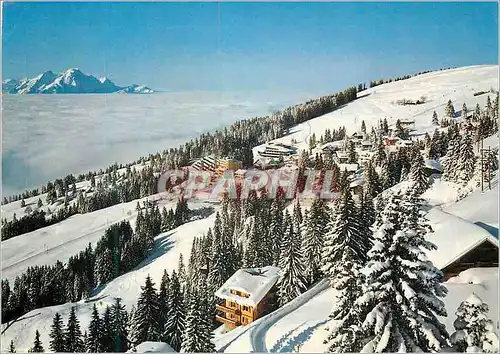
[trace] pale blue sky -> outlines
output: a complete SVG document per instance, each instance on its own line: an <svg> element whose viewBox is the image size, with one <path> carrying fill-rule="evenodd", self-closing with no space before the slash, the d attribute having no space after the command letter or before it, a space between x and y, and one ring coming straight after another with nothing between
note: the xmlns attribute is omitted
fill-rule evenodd
<svg viewBox="0 0 500 354"><path fill-rule="evenodd" d="M78 67L84 72L98 76L106 75L120 85L135 83L145 84L153 88L177 91L213 90L217 91L282 90L316 92L331 92L359 82L382 77L390 77L440 67L498 63L497 3L285 3L60 3L4 3L3 46L3 77L30 77L47 70L60 71L70 67Z"/></svg>

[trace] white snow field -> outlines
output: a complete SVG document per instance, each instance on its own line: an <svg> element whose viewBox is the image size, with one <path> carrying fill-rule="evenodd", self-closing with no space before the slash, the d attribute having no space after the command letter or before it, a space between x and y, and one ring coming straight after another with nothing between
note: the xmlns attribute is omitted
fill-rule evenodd
<svg viewBox="0 0 500 354"><path fill-rule="evenodd" d="M176 353L176 352L169 344L162 342L156 342L146 341L136 346L135 351L137 353L148 353L152 352L163 353ZM132 353L132 350L127 351Z"/></svg>
<svg viewBox="0 0 500 354"><path fill-rule="evenodd" d="M349 133L359 129L363 119L368 129L386 116L390 124L398 118L415 118L417 133L434 130L430 123L433 109L441 116L448 98L452 100L458 112L465 101L471 110L477 102L483 107L487 95L473 96L473 92L498 89L498 66L475 66L426 74L410 79L377 86L362 93L363 97L334 112L297 126L290 135L279 140L289 143L293 137L303 148L307 142L307 136L313 132L319 137L326 128L336 129L344 125ZM283 351L322 352L326 349L323 342L326 332L324 328L334 300L334 292L323 281L295 300L273 313L251 324L217 336L215 341L218 349L226 352ZM54 263L56 259L64 260L83 249L90 242L95 243L103 233L108 224L127 218L134 224L136 200L88 214L75 216L55 226L34 231L29 235L18 236L2 243L3 261L1 270L10 280L30 265ZM151 256L134 270L115 279L98 291L88 303L81 301L77 303L77 313L83 329L88 327L93 302L101 311L117 297L121 297L128 310L136 301L146 276L150 274L158 286L164 269L170 271L176 267L180 253L187 263L193 238L206 232L213 223L215 214L207 218L188 223L170 232L156 236L156 248ZM471 237L490 237L498 227L498 178L494 177L494 190L483 193L476 191L457 203L457 189L452 185L436 180L432 187L424 196L434 208L429 214L430 221L435 231L430 237L444 244ZM450 332L456 307L474 291L490 306L490 316L498 325L498 269L473 269L465 272L447 282L449 293L445 300L449 318L443 319ZM12 339L20 353L32 346L35 331L39 329L44 347L48 349L50 325L55 312L60 312L66 323L72 303L33 310L8 327L1 336L2 349L6 350ZM392 102L404 98L416 100L426 95L428 102L417 106L399 106ZM438 263L442 261L439 250L435 255L429 254ZM490 138L489 143L498 145L498 141ZM8 211L20 210L18 205ZM45 253L44 244L50 250Z"/></svg>
<svg viewBox="0 0 500 354"><path fill-rule="evenodd" d="M2 242L2 262L1 266L2 277L7 279L12 283L15 277L25 271L29 266L38 265L53 265L58 260L65 262L72 256L87 247L90 242L94 247L109 226L122 220L129 220L134 228L137 213L136 208L137 202L143 203L143 201L157 199L158 194L142 199L115 205L105 209L83 214L77 214L59 223L17 236ZM159 204L160 210L164 205L167 209L175 208L176 202L160 200ZM209 205L205 203L193 202L188 206L193 209Z"/></svg>
<svg viewBox="0 0 500 354"><path fill-rule="evenodd" d="M161 234L155 238L155 250L150 256L133 270L113 280L99 290L87 301L82 300L76 303L68 303L61 305L36 309L28 313L9 326L5 333L1 335L2 351L6 351L12 339L18 352L26 352L31 347L36 329L40 331L42 343L48 351L49 336L52 319L56 312L60 313L65 324L68 318L71 307L76 306L81 328L87 328L90 322L91 311L95 302L101 314L107 305L111 305L116 297L121 298L128 311L134 305L135 305L147 275L151 276L158 289L164 269L170 272L177 267L180 254L183 254L187 262L193 239L204 234L213 224L215 219L215 212L207 218L185 224L172 231ZM2 332L7 325L2 324ZM75 248L71 254L79 250Z"/></svg>

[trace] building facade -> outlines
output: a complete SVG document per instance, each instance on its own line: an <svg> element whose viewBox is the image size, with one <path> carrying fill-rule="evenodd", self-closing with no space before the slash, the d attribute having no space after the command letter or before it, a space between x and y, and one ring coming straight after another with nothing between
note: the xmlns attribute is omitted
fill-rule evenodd
<svg viewBox="0 0 500 354"><path fill-rule="evenodd" d="M276 302L276 283L279 277L279 268L270 266L260 268L254 268L240 269L231 277L226 282L215 294L218 300L216 307L216 319L230 329L243 325L249 324L274 310Z"/></svg>

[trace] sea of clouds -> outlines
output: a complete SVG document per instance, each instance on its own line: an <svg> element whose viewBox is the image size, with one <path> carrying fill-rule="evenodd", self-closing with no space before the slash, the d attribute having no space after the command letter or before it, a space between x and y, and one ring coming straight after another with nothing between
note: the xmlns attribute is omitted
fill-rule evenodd
<svg viewBox="0 0 500 354"><path fill-rule="evenodd" d="M135 160L141 156L177 146L202 133L226 126L237 120L268 114L273 111L317 96L316 94L294 93L239 93L194 92L188 93L157 93L150 95L128 95L120 94L96 95L3 95L2 178L3 196L7 196L42 184L70 173L76 174L104 168L115 162L124 163Z"/></svg>

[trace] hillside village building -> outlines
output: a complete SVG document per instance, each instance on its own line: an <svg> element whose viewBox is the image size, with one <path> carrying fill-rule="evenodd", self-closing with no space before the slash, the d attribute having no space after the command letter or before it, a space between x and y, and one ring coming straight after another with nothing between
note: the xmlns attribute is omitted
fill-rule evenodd
<svg viewBox="0 0 500 354"><path fill-rule="evenodd" d="M443 272L445 280L458 275L462 271L472 268L491 267L498 268L499 263L498 234L495 236L485 229L481 230L475 225L471 225L467 222L456 221L460 224L454 226L468 232L462 232L445 237L441 234L439 237L432 233L427 235L427 239L437 246L437 249L429 252L428 257L434 264L438 268Z"/></svg>
<svg viewBox="0 0 500 354"><path fill-rule="evenodd" d="M231 329L241 325L246 325L267 314L274 309L276 288L275 285L279 277L279 268L271 266L267 266L262 268L254 268L240 269L233 274L215 293L216 297L225 303L216 305L216 320L222 323L227 327Z"/></svg>
<svg viewBox="0 0 500 354"><path fill-rule="evenodd" d="M297 148L292 146L287 145L280 143L275 143L271 142L258 147L253 149L254 161L255 162L259 161L261 165L265 165L272 161L283 161L287 159L293 155L297 154Z"/></svg>
<svg viewBox="0 0 500 354"><path fill-rule="evenodd" d="M223 175L224 171L229 170L236 171L241 169L242 167L242 162L238 160L229 158L225 157L227 158L222 158L218 160L218 163L216 169L216 173L219 177Z"/></svg>

